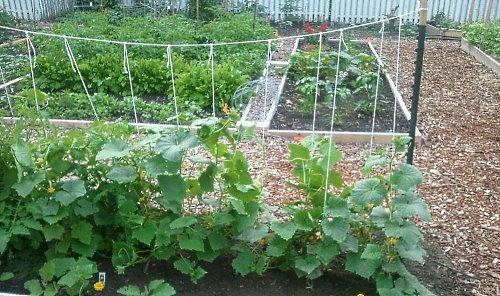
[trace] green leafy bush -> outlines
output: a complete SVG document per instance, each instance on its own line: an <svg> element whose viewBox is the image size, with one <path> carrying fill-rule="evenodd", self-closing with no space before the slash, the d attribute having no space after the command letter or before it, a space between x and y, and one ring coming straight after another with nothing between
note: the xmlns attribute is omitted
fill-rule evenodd
<svg viewBox="0 0 500 296"><path fill-rule="evenodd" d="M109 14L92 12L74 14L53 27L52 31L59 34L106 39L165 44L215 43L219 42L269 38L272 34L272 28L264 22L257 20L256 31L252 30L253 19L250 14L233 15L225 14L197 28L190 19L180 16L170 16L155 18L148 16L126 17L110 20ZM124 70L123 47L114 44L69 40L80 70L90 93L105 93L116 96L130 95L128 75ZM209 52L207 47L176 47L172 49L173 68L179 102L193 113L212 110L211 69L208 61ZM261 73L267 48L265 43L233 46L218 46L214 48L216 95L218 109L229 102L238 87ZM46 92L83 92L83 87L78 76L71 67L63 41L55 38L37 37L34 42L38 48L37 66L35 68L35 77L38 88ZM170 71L167 67L167 55L165 47L135 46L128 46L129 59L135 94L140 95L159 94L172 97L173 92ZM25 81L24 88L31 87L29 81ZM30 70L23 67L20 72L25 73Z"/></svg>
<svg viewBox="0 0 500 296"><path fill-rule="evenodd" d="M15 22L14 20L7 12L0 8L0 25L5 26L12 26Z"/></svg>
<svg viewBox="0 0 500 296"><path fill-rule="evenodd" d="M336 50L331 48L323 49L321 56L321 62L319 71L318 90L318 105L325 107L330 108L334 95L337 72L337 61L339 64L339 77L337 81L337 94L338 118L344 116L349 106L355 106L353 110L361 114L370 115L373 111L373 99L376 93L377 77L377 65L374 56L365 53L355 44L350 44L349 49L340 53L340 57ZM291 64L289 72L290 77L295 83L296 91L300 94L299 99L300 112L307 114L311 114L314 106L316 91L318 64L318 50L317 46L312 46L308 44L309 49L298 53L291 58ZM382 84L379 84L379 91L383 88Z"/></svg>
<svg viewBox="0 0 500 296"><path fill-rule="evenodd" d="M432 23L436 26L440 28L455 29L460 29L461 26L460 23L456 22L451 19L443 12L438 12L437 14L432 17Z"/></svg>
<svg viewBox="0 0 500 296"><path fill-rule="evenodd" d="M178 271L188 276L195 283L207 273L200 265L201 260L211 262L220 256L231 256L233 269L239 274L262 273L273 267L294 271L298 276L313 279L330 270L345 269L375 282L379 295L432 295L405 267L403 260L423 261L422 235L412 219L416 216L429 221L430 216L426 205L415 190L422 181L422 174L413 166L397 163L398 156L406 149L405 140L396 139L394 157L379 152L368 158L362 170L366 177L350 186L344 185L341 174L333 169L343 156L326 138L310 137L289 146L295 181L290 185L303 192L302 199L285 206L277 216L261 199L262 189L252 179L246 159L236 147L241 138L251 138L252 130L229 131L237 117L232 113L226 121L212 118L195 122L199 128L195 135L182 129L165 130L157 132L142 130L138 135L130 125L94 123L89 129L62 130L26 119L15 126L0 126L0 258L8 271L20 262L27 259L36 272L25 285L32 295L78 294L90 289L89 281L98 270L97 264L110 259L119 274L135 264L152 260L170 261ZM142 290L136 286L125 286L118 291L125 295L173 295L173 287L160 280L154 280ZM203 206L207 210L195 213L188 210L193 205Z"/></svg>
<svg viewBox="0 0 500 296"><path fill-rule="evenodd" d="M474 23L470 25L466 25L463 29L465 34L465 38L472 44L478 47L485 52L491 55L498 60L500 60L500 21L492 21L494 22L482 23Z"/></svg>

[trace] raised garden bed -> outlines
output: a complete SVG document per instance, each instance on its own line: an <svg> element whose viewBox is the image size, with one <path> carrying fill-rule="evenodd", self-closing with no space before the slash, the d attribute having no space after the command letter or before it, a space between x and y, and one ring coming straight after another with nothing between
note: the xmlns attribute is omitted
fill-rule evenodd
<svg viewBox="0 0 500 296"><path fill-rule="evenodd" d="M281 135L310 134L312 129L314 110L311 102L304 102L304 94L298 91L297 82L286 76L279 101L278 107L270 123L270 132ZM379 88L379 96L375 121L374 136L377 142L390 142L393 135L392 131L394 110L396 106L396 128L394 132L398 135L403 135L407 133L410 114L390 75L382 69ZM334 127L335 141L370 141L372 137L371 131L373 116L373 107L370 102L363 102L363 94L358 92L344 102L343 106L337 109L336 120ZM319 103L317 110L315 130L320 133L328 133L330 129L332 106L331 102ZM355 41L352 46L358 47L360 51L373 57L375 61L383 64L376 51L371 43L365 44L359 41ZM334 40L329 40L325 51L335 51L338 46L338 42ZM297 40L296 48L303 49L305 45L303 40ZM364 112L359 112L360 101L367 104ZM321 92L317 102L324 101L325 91ZM311 78L311 82L315 82L315 78ZM311 87L309 94L314 91ZM418 139L421 133L417 132ZM304 107L304 103L309 104ZM342 102L339 98L338 102Z"/></svg>
<svg viewBox="0 0 500 296"><path fill-rule="evenodd" d="M479 48L469 43L467 39L463 38L461 40L461 49L467 53L473 56L476 60L484 65L489 68L496 73L500 75L500 62L495 59L491 56L487 54Z"/></svg>
<svg viewBox="0 0 500 296"><path fill-rule="evenodd" d="M427 38L435 39L452 40L457 40L461 38L462 36L462 31L458 29L443 28L439 26L432 22L428 22L426 28Z"/></svg>

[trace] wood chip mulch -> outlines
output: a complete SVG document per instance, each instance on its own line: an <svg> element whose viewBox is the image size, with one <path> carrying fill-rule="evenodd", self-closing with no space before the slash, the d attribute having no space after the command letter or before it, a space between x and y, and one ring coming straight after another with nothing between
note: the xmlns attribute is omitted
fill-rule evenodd
<svg viewBox="0 0 500 296"><path fill-rule="evenodd" d="M426 181L419 191L430 207L434 222L421 225L426 233L429 242L440 245L464 283L472 284L471 293L475 295L500 295L500 121L500 77L461 50L458 42L448 41L427 41L419 111L418 126L424 137L423 144L416 148L415 164L423 173ZM401 47L401 66L400 87L404 98L410 98L413 80L416 40L404 40ZM387 46L387 62L394 71L396 62L397 43L393 39Z"/></svg>
<svg viewBox="0 0 500 296"><path fill-rule="evenodd" d="M427 244L432 246L429 253L436 247L446 262L434 262L437 267L447 269L447 273L457 278L458 282L451 282L461 286L448 295L500 295L500 116L500 77L460 50L458 41L427 41L426 46L424 72L418 122L418 126L424 137L423 143L416 149L415 164L424 174L425 182L420 188L420 192L429 205L434 222L420 224L426 236ZM267 137L267 150L268 172L265 180L269 203L277 205L297 197L299 193L289 189L285 182L292 180L291 167L287 159L287 140L276 137ZM401 67L399 85L408 106L413 78L416 40L404 39L401 48ZM349 184L358 178L363 153L369 148L366 144L339 145L345 156L339 167ZM390 72L395 70L397 42L393 39L387 42L385 55ZM255 145L241 148L247 152L254 170L261 170L265 164L255 160L261 158L259 150ZM437 278L430 286L439 285ZM431 254L429 260L435 260ZM437 295L445 294L436 291Z"/></svg>

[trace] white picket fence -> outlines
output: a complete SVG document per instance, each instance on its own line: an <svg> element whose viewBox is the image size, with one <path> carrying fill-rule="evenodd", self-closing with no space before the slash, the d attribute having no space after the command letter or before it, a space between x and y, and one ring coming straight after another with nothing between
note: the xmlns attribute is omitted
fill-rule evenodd
<svg viewBox="0 0 500 296"><path fill-rule="evenodd" d="M37 20L48 19L56 16L62 12L67 11L71 7L70 0L0 0L0 8L4 10L10 14L15 18L21 20Z"/></svg>
<svg viewBox="0 0 500 296"><path fill-rule="evenodd" d="M417 6L418 1L412 0L297 0L297 5L298 9L292 14L309 21L326 21L346 23L360 23L375 20L380 20L394 8L399 5L396 14L404 14L415 10ZM467 20L470 7L474 4L472 18L475 21L483 21L489 4L491 7L490 19L500 19L500 0L477 0L473 4L474 0L429 0L429 20L433 16L440 12L444 13L451 19L458 22L464 22ZM275 20L282 20L285 15L282 10L285 0L259 0L260 5L265 6L270 19ZM405 21L414 23L418 20L418 16L407 16Z"/></svg>
<svg viewBox="0 0 500 296"><path fill-rule="evenodd" d="M320 22L325 21L348 23L360 23L384 18L394 7L399 6L396 14L402 14L410 12L416 9L418 0L295 0L297 9L292 14L308 21ZM472 20L477 21L484 20L488 10L490 13L490 20L500 19L500 0L429 0L429 18L440 12L444 13L451 19L458 22L463 22L467 20L472 4ZM71 7L70 0L0 0L0 6L16 18L24 20L37 20L50 18ZM281 20L286 16L282 8L286 0L258 0L259 5L265 8L269 19L277 21ZM185 0L150 0L156 2L163 2L169 4L177 10L185 9ZM253 0L232 0L231 7L236 8L253 3ZM405 17L405 21L415 23L418 17L410 15ZM134 0L122 0L124 5L134 5Z"/></svg>

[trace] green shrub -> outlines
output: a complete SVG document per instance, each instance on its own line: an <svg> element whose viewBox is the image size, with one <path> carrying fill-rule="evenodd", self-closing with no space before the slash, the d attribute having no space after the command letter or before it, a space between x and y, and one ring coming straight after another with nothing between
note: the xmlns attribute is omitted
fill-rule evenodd
<svg viewBox="0 0 500 296"><path fill-rule="evenodd" d="M366 178L348 186L344 185L341 174L333 169L343 156L327 138L310 137L289 146L294 179L290 185L302 192L302 199L284 207L277 214L262 201L262 188L253 182L245 156L237 148L238 141L251 137L252 131L239 130L235 132L228 130L238 118L231 113L227 120L208 119L196 122L200 128L196 134L176 129L157 132L143 130L138 134L130 125L94 123L89 129L62 130L26 119L14 126L0 126L0 258L7 273L24 260L36 274L30 274L25 286L32 295L80 294L90 289L89 281L97 271L96 264L110 260L120 275L129 267L152 260L172 262L175 268L195 283L207 273L199 264L203 261L211 262L221 256L231 256L234 272L243 275L253 273L262 274L271 267L294 271L299 277L316 278L328 270L346 270L375 282L379 295L432 295L405 267L403 260L423 262L422 234L411 218L431 219L427 207L415 190L422 181L422 175L414 166L396 163L406 147L406 141L398 138L395 143L396 156L389 156L380 151L368 158L362 170ZM167 289L172 294L171 287L160 281L156 281L145 290ZM200 213L190 212L186 206L195 204L211 209Z"/></svg>
<svg viewBox="0 0 500 296"><path fill-rule="evenodd" d="M5 26L13 26L15 23L14 19L10 16L7 12L0 8L0 25Z"/></svg>
<svg viewBox="0 0 500 296"><path fill-rule="evenodd" d="M121 17L110 21L109 14L91 12L75 13L53 27L52 31L61 34L88 37L162 44L199 43L211 43L269 38L272 34L272 27L261 21L257 22L256 30L252 31L253 17L249 14L234 15L228 14L222 15L213 21L196 28L192 21L182 16L170 16L155 18L149 16L131 17ZM123 46L96 42L68 40L77 61L79 68L90 93L105 93L116 96L131 95L128 74L124 71ZM174 75L179 103L187 113L211 111L212 101L212 88L211 69L208 60L208 47L173 47L172 52ZM214 47L215 73L217 107L221 108L225 103L229 103L233 94L239 86L260 75L267 50L266 44L233 45ZM62 40L44 37L37 37L34 42L39 47L35 76L38 88L45 92L83 92L83 87L78 76L72 69ZM173 92L170 71L167 67L166 47L136 46L127 47L135 95L162 94L172 97ZM25 73L30 70L24 67L20 72ZM29 89L30 84L25 81L24 86Z"/></svg>
<svg viewBox="0 0 500 296"><path fill-rule="evenodd" d="M500 21L492 21L494 22L482 23L473 23L473 24L464 26L465 38L472 44L478 47L485 52L491 55L498 60L500 60Z"/></svg>

